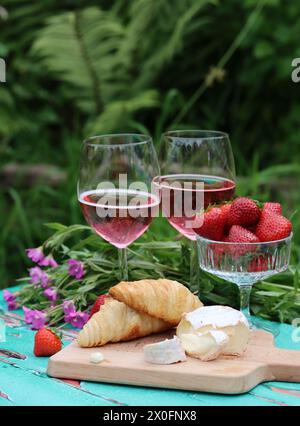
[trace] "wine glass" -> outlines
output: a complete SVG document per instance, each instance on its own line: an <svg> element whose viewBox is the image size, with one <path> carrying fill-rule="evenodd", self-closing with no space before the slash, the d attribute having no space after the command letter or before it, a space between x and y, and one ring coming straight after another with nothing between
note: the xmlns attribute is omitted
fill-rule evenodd
<svg viewBox="0 0 300 426"><path fill-rule="evenodd" d="M256 318L251 318L249 307L251 290L253 285L258 282L284 271L288 268L290 258L292 234L289 237L276 241L252 243L238 243L213 241L197 235L199 264L202 270L228 281L234 283L239 287L240 295L240 309L247 318L250 325L253 328L263 329L276 335L278 334L278 328L266 326L263 322Z"/></svg>
<svg viewBox="0 0 300 426"><path fill-rule="evenodd" d="M120 273L120 280L128 280L128 271L126 247L138 238L148 229L153 217L157 214L160 202L159 193L156 186L152 185L152 180L160 174L158 161L151 137L140 134L112 134L91 137L83 142L81 156L78 186L78 199L85 219L98 235L118 248Z"/></svg>
<svg viewBox="0 0 300 426"><path fill-rule="evenodd" d="M172 226L181 234L189 239L191 243L190 284L193 289L198 289L199 268L197 260L196 235L194 228L201 227L199 212L212 204L223 203L233 198L235 190L235 166L229 136L225 133L219 131L197 130L182 130L180 131L170 131L162 135L160 156L162 175L160 180L162 212Z"/></svg>

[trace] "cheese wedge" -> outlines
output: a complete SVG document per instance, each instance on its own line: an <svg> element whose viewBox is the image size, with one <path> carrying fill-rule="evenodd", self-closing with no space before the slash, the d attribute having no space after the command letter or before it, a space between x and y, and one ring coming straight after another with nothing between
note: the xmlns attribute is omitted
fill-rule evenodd
<svg viewBox="0 0 300 426"><path fill-rule="evenodd" d="M201 307L191 312L184 315L177 328L177 335L181 341L186 340L186 338L181 335L186 334L198 335L213 331L221 331L228 336L228 341L221 349L220 353L226 355L241 355L246 348L251 333L248 322L243 313L228 306L218 306Z"/></svg>
<svg viewBox="0 0 300 426"><path fill-rule="evenodd" d="M143 349L144 351L145 361L150 363L157 364L169 364L176 363L182 361L186 361L186 356L179 339L175 335L173 339L167 339L163 341L156 343L145 345Z"/></svg>
<svg viewBox="0 0 300 426"><path fill-rule="evenodd" d="M199 359L203 361L210 361L215 359L221 354L229 340L227 334L222 331L215 330L211 330L204 333L189 333L180 335L180 340L183 347L187 354L191 356Z"/></svg>

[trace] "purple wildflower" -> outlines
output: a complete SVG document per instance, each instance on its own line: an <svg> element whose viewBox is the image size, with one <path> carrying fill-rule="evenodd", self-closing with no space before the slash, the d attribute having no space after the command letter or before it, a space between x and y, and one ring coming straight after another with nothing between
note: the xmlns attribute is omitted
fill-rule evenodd
<svg viewBox="0 0 300 426"><path fill-rule="evenodd" d="M46 322L46 315L44 312L37 310L32 310L28 308L24 307L23 306L23 310L25 315L25 321L27 324L31 324L31 329L36 330L43 328Z"/></svg>
<svg viewBox="0 0 300 426"><path fill-rule="evenodd" d="M16 297L14 294L7 290L4 290L3 293L3 297L4 299L7 303L8 310L14 310L18 308L18 306L16 302Z"/></svg>
<svg viewBox="0 0 300 426"><path fill-rule="evenodd" d="M31 324L32 320L32 316L34 311L24 306L23 305L23 310L25 317L25 321L27 324Z"/></svg>
<svg viewBox="0 0 300 426"><path fill-rule="evenodd" d="M69 274L79 280L83 277L85 273L84 270L84 266L83 262L75 260L76 259L72 259L68 260L68 262L69 267L68 270Z"/></svg>
<svg viewBox="0 0 300 426"><path fill-rule="evenodd" d="M56 289L52 287L53 288L49 287L51 288L48 288L44 290L44 294L50 301L55 302L57 299L57 293Z"/></svg>
<svg viewBox="0 0 300 426"><path fill-rule="evenodd" d="M73 318L76 313L76 309L74 304L73 301L69 300L70 301L64 301L62 305L64 313L64 318L66 322L70 322L72 318Z"/></svg>
<svg viewBox="0 0 300 426"><path fill-rule="evenodd" d="M82 312L76 312L76 314L72 320L70 322L73 327L82 329L83 327L88 320L89 318L89 314Z"/></svg>
<svg viewBox="0 0 300 426"><path fill-rule="evenodd" d="M55 260L52 255L51 255L44 257L39 263L40 266L49 266L55 268L58 266L57 262Z"/></svg>
<svg viewBox="0 0 300 426"><path fill-rule="evenodd" d="M50 280L50 279L47 273L40 268L41 267L35 266L37 267L30 268L29 272L31 279L30 283L31 282L33 284L40 284L42 288L46 288L49 286Z"/></svg>
<svg viewBox="0 0 300 426"><path fill-rule="evenodd" d="M46 314L43 312L38 310L34 310L34 312L32 318L31 328L35 330L37 330L44 327L44 326L46 322Z"/></svg>
<svg viewBox="0 0 300 426"><path fill-rule="evenodd" d="M26 251L28 258L32 260L33 262L37 263L41 262L44 258L44 254L41 246L37 248L28 248Z"/></svg>
<svg viewBox="0 0 300 426"><path fill-rule="evenodd" d="M64 301L62 307L63 305L64 317L65 321L69 323L74 327L78 328L82 328L89 318L89 314L84 312L76 311L75 305L74 305L73 301Z"/></svg>

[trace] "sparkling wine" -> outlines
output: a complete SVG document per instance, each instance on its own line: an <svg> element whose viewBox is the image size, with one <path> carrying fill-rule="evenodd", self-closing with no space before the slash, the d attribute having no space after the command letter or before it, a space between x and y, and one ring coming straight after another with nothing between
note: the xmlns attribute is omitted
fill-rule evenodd
<svg viewBox="0 0 300 426"><path fill-rule="evenodd" d="M104 239L119 248L125 248L142 235L146 231L157 211L159 204L159 199L156 195L136 190L110 189L108 190L94 190L83 192L80 196L79 200L84 217L91 227Z"/></svg>
<svg viewBox="0 0 300 426"><path fill-rule="evenodd" d="M206 208L211 204L221 204L233 198L235 190L235 183L231 180L216 176L202 175L181 175L168 175L161 177L160 186L161 190L162 210L171 225L183 235L192 240L196 240L196 235L193 229L192 222L196 223L197 218L195 211L199 212L201 208Z"/></svg>

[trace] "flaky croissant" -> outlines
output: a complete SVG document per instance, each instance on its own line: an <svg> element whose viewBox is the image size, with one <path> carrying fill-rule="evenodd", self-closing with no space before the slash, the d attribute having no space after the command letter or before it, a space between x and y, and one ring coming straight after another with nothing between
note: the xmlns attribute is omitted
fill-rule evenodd
<svg viewBox="0 0 300 426"><path fill-rule="evenodd" d="M175 326L179 323L183 314L190 312L203 305L197 296L190 292L190 290L178 282L166 279L145 279L140 281L128 282L121 282L110 289L109 294L114 298L139 312L145 313L153 317L159 318Z"/></svg>
<svg viewBox="0 0 300 426"><path fill-rule="evenodd" d="M101 346L109 342L114 342L130 340L136 338L141 337L160 332L170 329L173 326L162 320L136 311L125 304L110 297L108 297L98 313L93 315L89 321L85 325L79 334L77 340L80 346L87 347Z"/></svg>

